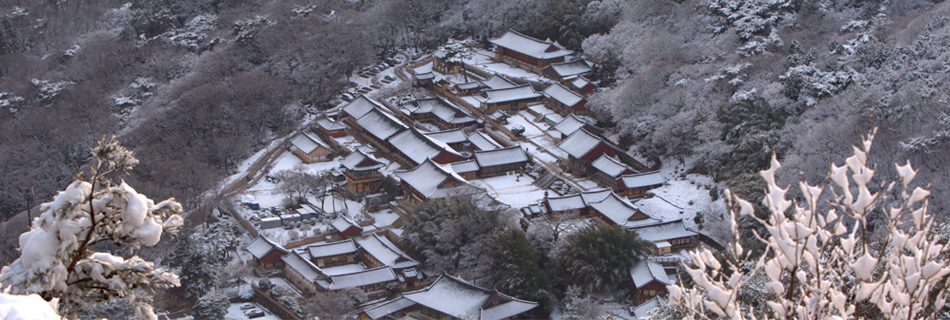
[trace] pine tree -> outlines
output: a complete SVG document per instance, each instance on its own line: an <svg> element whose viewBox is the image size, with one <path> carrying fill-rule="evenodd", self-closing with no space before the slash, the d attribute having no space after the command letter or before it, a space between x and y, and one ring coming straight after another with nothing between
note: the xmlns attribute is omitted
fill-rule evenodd
<svg viewBox="0 0 950 320"><path fill-rule="evenodd" d="M229 302L223 295L215 294L207 294L209 295L202 296L192 308L192 312L194 319L198 320L224 319L228 311Z"/></svg>
<svg viewBox="0 0 950 320"><path fill-rule="evenodd" d="M542 309L548 310L552 298L549 274L542 267L542 254L527 240L526 236L522 231L515 229L510 229L504 232L496 234L487 242L485 250L491 261L492 278L496 289L515 297L532 301L538 301Z"/></svg>
<svg viewBox="0 0 950 320"><path fill-rule="evenodd" d="M628 278L630 268L643 256L649 254L652 244L640 238L635 232L623 229L617 226L611 226L600 224L593 224L575 233L569 235L564 239L568 242L558 256L564 269L573 279L574 283L594 292L607 292L617 287L618 284Z"/></svg>
<svg viewBox="0 0 950 320"><path fill-rule="evenodd" d="M50 201L41 205L41 214L32 221L32 229L19 237L20 257L0 272L0 287L7 288L14 294L37 293L47 299L57 298L67 317L74 317L110 299L123 298L134 306L137 318L156 319L151 303L151 290L158 287L179 285L179 281L176 275L137 256L125 257L92 250L93 245L106 243L137 249L142 245L152 246L158 243L163 232L175 234L184 222L179 215L182 206L171 198L156 204L124 182L115 185L111 175L128 173L138 162L131 152L123 147L114 139L103 139L91 150L96 162L89 167L88 172L80 172L76 180Z"/></svg>
<svg viewBox="0 0 950 320"><path fill-rule="evenodd" d="M214 287L216 279L221 272L223 265L223 261L219 261L212 252L208 252L196 243L194 235L188 235L179 237L179 242L173 255L170 260L169 265L177 270L184 290L184 297L188 299L192 299L205 296Z"/></svg>

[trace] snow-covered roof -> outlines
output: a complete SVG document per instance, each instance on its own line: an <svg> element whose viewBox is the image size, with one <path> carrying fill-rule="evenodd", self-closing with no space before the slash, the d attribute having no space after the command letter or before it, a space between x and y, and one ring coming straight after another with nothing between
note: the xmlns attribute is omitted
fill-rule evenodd
<svg viewBox="0 0 950 320"><path fill-rule="evenodd" d="M651 318L651 314L649 312L658 307L662 305L666 305L665 301L661 296L656 296L651 299L634 308L634 316L638 319L647 319Z"/></svg>
<svg viewBox="0 0 950 320"><path fill-rule="evenodd" d="M474 146L480 150L492 150L502 148L502 146L492 138L483 133L479 131L475 131L467 136L468 141L472 143Z"/></svg>
<svg viewBox="0 0 950 320"><path fill-rule="evenodd" d="M572 134L586 125L596 127L591 122L586 120L587 118L582 118L577 116L572 113L556 124L552 128L562 134L562 136L568 136Z"/></svg>
<svg viewBox="0 0 950 320"><path fill-rule="evenodd" d="M382 318L412 306L416 305L416 302L403 297L399 297L393 300L386 301L372 305L363 310L363 314L374 320Z"/></svg>
<svg viewBox="0 0 950 320"><path fill-rule="evenodd" d="M414 78L417 80L430 80L435 78L435 76L433 72L428 72L426 73L419 73L414 75Z"/></svg>
<svg viewBox="0 0 950 320"><path fill-rule="evenodd" d="M374 156L367 154L362 149L358 149L340 161L342 166L349 170L356 171L376 170L385 166L385 164L377 160Z"/></svg>
<svg viewBox="0 0 950 320"><path fill-rule="evenodd" d="M459 279L443 274L427 288L402 294L404 298L458 319L470 319L493 320L506 319L525 312L537 307L538 303L517 299L498 292L477 287ZM488 305L498 302L494 306L488 307Z"/></svg>
<svg viewBox="0 0 950 320"><path fill-rule="evenodd" d="M590 207L603 215L615 224L623 226L627 221L637 213L637 211L631 203L625 199L623 199L611 192L609 196L600 201L589 203Z"/></svg>
<svg viewBox="0 0 950 320"><path fill-rule="evenodd" d="M458 129L441 131L428 133L423 133L427 136L450 144L466 142L468 139L465 134L463 130L460 128Z"/></svg>
<svg viewBox="0 0 950 320"><path fill-rule="evenodd" d="M510 164L527 162L528 160L526 153L519 145L500 149L480 151L474 151L474 157L479 166L483 168L488 167Z"/></svg>
<svg viewBox="0 0 950 320"><path fill-rule="evenodd" d="M317 136L308 132L302 132L290 142L297 149L306 154L310 154L311 153L319 148L330 150L330 147Z"/></svg>
<svg viewBox="0 0 950 320"><path fill-rule="evenodd" d="M473 188L468 182L453 171L449 170L437 164L430 159L426 159L420 165L410 170L405 170L395 171L394 174L418 192L423 196L430 199L438 198L442 198L455 195L465 191L460 189L464 187ZM453 186L445 186L448 181L453 181Z"/></svg>
<svg viewBox="0 0 950 320"><path fill-rule="evenodd" d="M344 240L335 242L311 245L306 248L311 258L316 258L334 256L356 252L356 247L352 240Z"/></svg>
<svg viewBox="0 0 950 320"><path fill-rule="evenodd" d="M538 39L530 37L509 29L505 34L498 38L488 40L493 44L497 46L504 47L531 57L539 59L551 59L559 57L563 57L571 54L574 52L562 48L549 41L542 41Z"/></svg>
<svg viewBox="0 0 950 320"><path fill-rule="evenodd" d="M287 253L288 251L278 244L267 238L262 236L258 236L258 237L246 246L245 249L252 254L255 258L259 259L263 258L267 255L273 250L277 250L283 253Z"/></svg>
<svg viewBox="0 0 950 320"><path fill-rule="evenodd" d="M516 84L496 74L487 80L480 82L485 86L491 89L502 89L516 87Z"/></svg>
<svg viewBox="0 0 950 320"><path fill-rule="evenodd" d="M390 266L399 269L415 267L420 264L408 256L394 244L384 237L379 237L376 233L363 238L356 239L357 244L368 254L372 256L384 266Z"/></svg>
<svg viewBox="0 0 950 320"><path fill-rule="evenodd" d="M576 59L571 61L558 63L553 63L547 67L553 69L556 74L562 78L580 75L588 73L592 71L591 66L583 59Z"/></svg>
<svg viewBox="0 0 950 320"><path fill-rule="evenodd" d="M552 197L547 199L552 211L557 211L578 210L587 207L590 203L602 201L613 194L610 189L601 189L560 197Z"/></svg>
<svg viewBox="0 0 950 320"><path fill-rule="evenodd" d="M356 123L370 134L381 140L385 140L391 137L397 133L409 128L399 120L390 114L379 109L373 109L357 120Z"/></svg>
<svg viewBox="0 0 950 320"><path fill-rule="evenodd" d="M646 259L642 259L631 267L630 272L631 278L638 289L654 281L656 281L664 285L671 285L673 284L665 272L664 268L658 263Z"/></svg>
<svg viewBox="0 0 950 320"><path fill-rule="evenodd" d="M458 173L465 173L478 171L480 169L478 165L475 160L466 160L468 161L456 162L451 164L452 170Z"/></svg>
<svg viewBox="0 0 950 320"><path fill-rule="evenodd" d="M359 229L363 229L357 224L344 215L342 215L335 219L330 222L331 226L338 232L344 232L350 228L355 227Z"/></svg>
<svg viewBox="0 0 950 320"><path fill-rule="evenodd" d="M590 84L590 81L583 77L579 76L580 77L576 77L572 82L571 80L571 85L578 89L582 89L589 84Z"/></svg>
<svg viewBox="0 0 950 320"><path fill-rule="evenodd" d="M580 158L586 155L598 145L604 142L602 138L590 133L583 129L579 129L566 138L557 145L558 147L570 155L576 158Z"/></svg>
<svg viewBox="0 0 950 320"><path fill-rule="evenodd" d="M685 225L681 219L673 221L641 227L629 228L627 229L636 231L640 238L652 242L666 241L674 239L684 238L698 235L699 233L686 229Z"/></svg>
<svg viewBox="0 0 950 320"><path fill-rule="evenodd" d="M602 172L611 177L615 178L623 173L628 170L635 172L634 170L623 163L615 157L604 154L602 156L591 163L592 167Z"/></svg>
<svg viewBox="0 0 950 320"><path fill-rule="evenodd" d="M623 183L626 188L634 188L658 185L666 184L666 181L658 170L653 172L642 173L638 174L624 175L620 177Z"/></svg>
<svg viewBox="0 0 950 320"><path fill-rule="evenodd" d="M414 100L406 106L416 106L411 112L413 114L418 114L431 113L443 121L452 124L473 122L477 120L464 110L440 98L430 98Z"/></svg>
<svg viewBox="0 0 950 320"><path fill-rule="evenodd" d="M364 96L361 95L348 104L343 107L342 110L352 117L356 119L360 118L372 110L376 108L380 107L378 103Z"/></svg>
<svg viewBox="0 0 950 320"><path fill-rule="evenodd" d="M324 277L324 275L319 268L309 261L301 256L298 252L294 251L289 254L285 255L281 258L286 265L301 275L305 279L311 282L315 282L319 279Z"/></svg>
<svg viewBox="0 0 950 320"><path fill-rule="evenodd" d="M455 150L442 141L430 137L423 134L413 127L411 130L406 130L394 136L388 140L390 144L404 155L416 163L421 163L430 158L434 158L444 152L450 153L460 158L464 158Z"/></svg>
<svg viewBox="0 0 950 320"><path fill-rule="evenodd" d="M488 98L482 102L487 104L491 104L522 100L538 98L543 96L542 94L535 92L531 85L526 84L519 86L501 89L493 89L484 91L484 93Z"/></svg>
<svg viewBox="0 0 950 320"><path fill-rule="evenodd" d="M325 118L320 118L316 120L316 123L322 128L327 131L339 130L348 129L349 127L343 123L335 121L331 119L323 117Z"/></svg>
<svg viewBox="0 0 950 320"><path fill-rule="evenodd" d="M572 90L564 86L559 83L555 83L544 90L543 93L548 97L555 100L564 105L569 107L573 107L585 99L582 96L576 93Z"/></svg>
<svg viewBox="0 0 950 320"><path fill-rule="evenodd" d="M485 85L477 81L473 82L456 84L457 89L462 90L466 90L477 89Z"/></svg>
<svg viewBox="0 0 950 320"><path fill-rule="evenodd" d="M397 281L397 276L391 267L386 266L355 273L339 275L330 277L330 283L326 284L324 283L316 282L328 290L342 290L342 289L359 287L388 282Z"/></svg>

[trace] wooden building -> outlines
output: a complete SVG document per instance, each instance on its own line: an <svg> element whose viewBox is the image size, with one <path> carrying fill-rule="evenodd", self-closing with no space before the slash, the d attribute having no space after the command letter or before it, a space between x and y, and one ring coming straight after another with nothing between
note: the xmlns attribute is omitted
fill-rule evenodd
<svg viewBox="0 0 950 320"><path fill-rule="evenodd" d="M588 62L582 59L577 59L567 62L553 63L543 69L542 74L546 77L564 82L575 79L576 77L587 76L592 73L593 70Z"/></svg>
<svg viewBox="0 0 950 320"><path fill-rule="evenodd" d="M629 198L634 198L643 197L647 191L657 188L666 184L666 182L662 175L658 170L653 172L634 174L624 174L618 178L616 184L618 189L617 192Z"/></svg>
<svg viewBox="0 0 950 320"><path fill-rule="evenodd" d="M511 147L485 151L474 151L474 158L479 168L479 176L483 178L502 175L512 171L521 171L527 164L529 160L527 155L520 145L516 145Z"/></svg>
<svg viewBox="0 0 950 320"><path fill-rule="evenodd" d="M623 151L609 143L599 136L590 133L583 129L576 131L558 144L558 147L564 151L569 155L569 163L575 166L585 172L591 172L591 163L598 158L604 155L613 156L623 155Z"/></svg>
<svg viewBox="0 0 950 320"><path fill-rule="evenodd" d="M358 149L345 158L341 160L341 166L344 168L343 173L347 181L346 185L348 189L354 193L359 194L371 192L376 189L383 176L378 170L386 166L371 155L365 153L362 149Z"/></svg>
<svg viewBox="0 0 950 320"><path fill-rule="evenodd" d="M671 285L675 283L675 275L668 275L666 269L658 263L646 259L642 259L631 267L630 272L631 280L635 288L634 297L638 303L644 302L658 296L666 296L668 292L666 286Z"/></svg>
<svg viewBox="0 0 950 320"><path fill-rule="evenodd" d="M571 55L573 52L553 42L548 41L544 41L530 37L509 29L505 34L498 38L490 39L489 42L497 47L496 54L496 58L503 61L510 60L507 62L519 62L532 67L539 71L544 68L554 63L564 62L566 56Z"/></svg>
<svg viewBox="0 0 950 320"><path fill-rule="evenodd" d="M547 98L545 102L552 110L563 116L567 116L570 114L574 114L584 116L589 115L590 113L586 106L587 101L583 96L579 94L559 83L555 83L544 90L543 93Z"/></svg>
<svg viewBox="0 0 950 320"><path fill-rule="evenodd" d="M284 264L281 258L290 252L280 245L263 236L259 236L244 248L251 253L256 264L260 267L265 269L269 269L283 266Z"/></svg>
<svg viewBox="0 0 950 320"><path fill-rule="evenodd" d="M497 111L516 112L527 108L528 104L543 101L544 95L535 91L529 84L519 86L501 89L495 89L485 90L480 98L480 109L486 113L493 113Z"/></svg>
<svg viewBox="0 0 950 320"><path fill-rule="evenodd" d="M331 147L314 134L310 132L300 132L291 142L291 150L294 155L301 159L302 162L307 164L312 163L325 161L329 160L328 156L333 152Z"/></svg>

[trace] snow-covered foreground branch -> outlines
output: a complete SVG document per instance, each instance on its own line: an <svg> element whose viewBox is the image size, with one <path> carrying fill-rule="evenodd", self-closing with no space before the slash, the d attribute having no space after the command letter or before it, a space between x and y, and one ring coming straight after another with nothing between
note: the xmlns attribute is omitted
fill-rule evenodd
<svg viewBox="0 0 950 320"><path fill-rule="evenodd" d="M115 139L104 138L91 150L97 162L91 166L89 174L81 173L77 179L51 201L41 205L42 214L33 220L31 230L19 236L20 257L0 272L0 286L15 294L37 293L47 299L58 298L67 315L72 317L81 312L114 298L123 298L135 306L137 318L156 319L151 306L151 290L158 286L178 286L178 276L160 268L155 268L153 263L134 256L127 258L93 250L91 246L101 242L110 242L116 245L137 248L142 245L152 246L158 243L163 232L175 234L184 222L179 214L183 208L173 198L155 204L152 200L137 192L124 182L114 185L110 174L115 173L126 173L138 162L130 151L119 145Z"/></svg>
<svg viewBox="0 0 950 320"><path fill-rule="evenodd" d="M723 260L718 258L707 248L700 248L690 254L695 265L685 267L694 284L691 288L678 285L668 286L671 304L677 305L694 318L754 319L762 316L781 319L843 319L866 318L915 319L936 317L946 305L949 268L944 255L947 251L945 235L935 234L935 219L927 210L929 191L919 187L909 188L917 172L908 164L895 166L901 181L888 181L872 186L875 169L868 167L868 154L874 137L871 133L840 168L832 163L828 185L812 186L805 182L798 183L802 196L796 200L785 199L789 188L780 188L774 178L780 164L773 156L772 167L760 173L767 185L763 204L769 211L765 220L756 216L751 203L727 192L734 240ZM767 234L755 234L755 240L764 244L766 252L751 254L744 249L739 235L738 222L740 216L748 216L764 225ZM740 299L740 291L763 283L767 308L754 308ZM887 231L874 233L868 222L872 213L885 222L874 226Z"/></svg>

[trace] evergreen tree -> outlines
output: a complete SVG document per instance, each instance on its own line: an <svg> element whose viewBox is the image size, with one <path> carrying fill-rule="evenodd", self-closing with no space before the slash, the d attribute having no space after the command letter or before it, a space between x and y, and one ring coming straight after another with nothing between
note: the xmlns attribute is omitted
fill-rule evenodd
<svg viewBox="0 0 950 320"><path fill-rule="evenodd" d="M179 236L179 242L169 264L178 271L184 291L183 296L188 299L192 299L205 296L214 286L223 265L222 261L218 261L212 253L207 251L196 242L195 235Z"/></svg>
<svg viewBox="0 0 950 320"><path fill-rule="evenodd" d="M488 242L485 249L486 253L491 259L492 278L497 289L505 293L519 298L538 302L544 311L550 311L552 297L550 277L541 265L543 256L527 239L525 234L521 231L516 229L510 229L505 232L495 234Z"/></svg>
<svg viewBox="0 0 950 320"><path fill-rule="evenodd" d="M567 236L565 246L558 257L564 269L571 277L574 283L595 292L606 292L616 288L619 283L629 278L629 270L641 257L649 254L652 244L640 238L635 232L626 230L620 227L600 224L594 224Z"/></svg>
<svg viewBox="0 0 950 320"><path fill-rule="evenodd" d="M118 144L117 140L104 138L91 150L96 162L89 167L88 173L80 172L76 180L49 202L41 205L41 214L32 221L32 229L19 237L20 257L0 272L0 286L16 294L38 293L47 299L58 298L65 317L75 317L115 298L122 298L134 305L136 318L156 319L151 303L151 291L157 287L179 285L178 276L137 256L127 257L91 250L97 244L111 244L136 249L142 245L153 246L158 243L163 232L176 234L183 221L179 214L182 205L172 199L155 203L123 182L116 186L110 175L128 173L138 162L131 152Z"/></svg>
<svg viewBox="0 0 950 320"><path fill-rule="evenodd" d="M217 294L211 294L200 297L196 304L192 306L192 312L194 319L199 320L210 319L224 319L228 311L229 302L224 296Z"/></svg>
<svg viewBox="0 0 950 320"><path fill-rule="evenodd" d="M487 270L487 262L483 253L483 249L490 236L503 229L504 225L497 212L480 207L473 197L458 197L450 199L430 200L415 208L411 219L403 227L404 233L403 240L409 247L425 256L427 265L439 272L469 271L477 275Z"/></svg>

